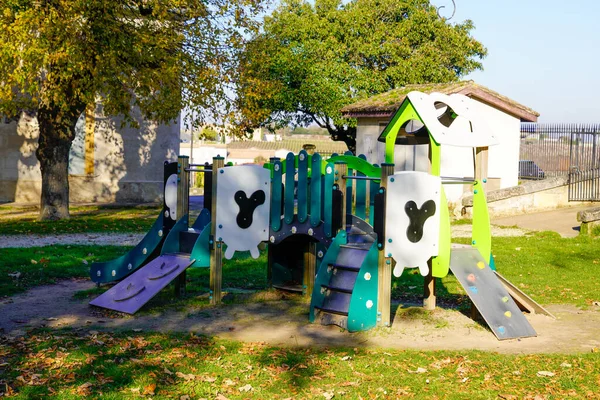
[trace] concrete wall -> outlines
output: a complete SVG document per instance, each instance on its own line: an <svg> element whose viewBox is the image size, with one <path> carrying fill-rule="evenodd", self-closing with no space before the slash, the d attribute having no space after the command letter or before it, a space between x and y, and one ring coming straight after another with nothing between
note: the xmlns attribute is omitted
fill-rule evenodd
<svg viewBox="0 0 600 400"><path fill-rule="evenodd" d="M491 217L509 216L539 211L555 209L560 207L571 206L579 202L568 202L568 177L556 177L538 181L529 181L517 186L487 192L487 199L489 212ZM466 217L472 217L472 196L462 199L462 210L455 209L455 214L461 214Z"/></svg>
<svg viewBox="0 0 600 400"><path fill-rule="evenodd" d="M70 174L70 201L75 202L149 202L158 201L162 198L163 170L164 160L175 161L179 152L179 120L175 121L170 125L160 125L144 120L138 112L133 115L140 128L121 128L121 118L109 118L103 115L101 106L97 106L94 130L94 171L90 174ZM0 202L39 203L41 183L39 164L35 156L35 151L39 134L36 117L23 114L18 122L0 123Z"/></svg>

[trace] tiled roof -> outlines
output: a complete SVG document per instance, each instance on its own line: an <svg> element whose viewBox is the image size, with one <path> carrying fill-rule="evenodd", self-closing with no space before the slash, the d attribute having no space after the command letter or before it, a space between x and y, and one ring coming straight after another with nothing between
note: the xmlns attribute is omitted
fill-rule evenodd
<svg viewBox="0 0 600 400"><path fill-rule="evenodd" d="M450 94L459 93L479 100L512 115L518 117L523 121L536 122L539 113L511 99L474 82L473 80L447 83L414 85L410 85L379 94L346 106L341 110L344 115L348 117L391 116L399 107L406 97L407 94L412 91L418 91L426 93L439 92L445 94Z"/></svg>
<svg viewBox="0 0 600 400"><path fill-rule="evenodd" d="M348 150L346 144L340 141L322 140L283 140L270 142L264 141L236 141L228 144L228 148L233 150L242 149L273 150L274 151L284 149L288 150L296 154L302 150L302 146L306 144L314 144L316 147L316 152L329 153L339 153L341 154Z"/></svg>

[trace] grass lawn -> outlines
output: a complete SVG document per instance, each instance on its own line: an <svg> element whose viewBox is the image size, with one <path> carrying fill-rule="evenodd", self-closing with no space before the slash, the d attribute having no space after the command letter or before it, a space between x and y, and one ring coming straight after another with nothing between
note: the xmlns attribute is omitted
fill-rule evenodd
<svg viewBox="0 0 600 400"><path fill-rule="evenodd" d="M0 392L22 399L51 397L69 399L87 396L114 399L147 397L184 399L291 398L362 398L469 399L600 398L600 357L598 353L575 355L504 355L475 351L451 352L447 351L427 352L353 348L278 348L259 343L243 343L209 338L200 336L135 332L116 334L109 333L37 330L21 340L5 341L0 348Z"/></svg>
<svg viewBox="0 0 600 400"><path fill-rule="evenodd" d="M154 206L139 206L124 208L101 206L70 207L71 218L67 220L53 221L37 221L39 212L34 208L25 209L8 206L0 206L0 235L11 234L53 234L95 232L147 232L160 212L160 207Z"/></svg>
<svg viewBox="0 0 600 400"><path fill-rule="evenodd" d="M494 239L493 248L498 270L508 279L542 304L566 303L585 308L600 300L600 264L600 239L592 239L587 237L565 238L550 232L545 232L526 237L503 237ZM11 295L32 286L49 283L61 278L78 277L87 277L90 262L112 259L122 254L129 248L112 246L77 246L73 245L23 249L0 249L0 295ZM223 287L256 290L266 289L266 255L264 251L259 259L255 260L244 254L231 260L224 260ZM393 297L399 301L421 302L423 290L423 279L416 270L406 270L402 277L393 279ZM188 296L177 303L181 305L207 303L207 299L200 299L195 296L207 293L209 286L209 268L188 270ZM438 281L437 290L438 301L442 305L458 306L462 304L469 306L466 295L455 278L450 275ZM157 298L158 303L168 302L172 304L171 291L164 291ZM16 272L22 273L18 280L7 275ZM93 290L91 294L97 294L98 290Z"/></svg>

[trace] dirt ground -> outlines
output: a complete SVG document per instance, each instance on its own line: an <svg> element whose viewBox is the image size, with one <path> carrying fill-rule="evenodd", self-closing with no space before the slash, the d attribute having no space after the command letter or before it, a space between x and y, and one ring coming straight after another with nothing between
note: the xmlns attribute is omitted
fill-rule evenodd
<svg viewBox="0 0 600 400"><path fill-rule="evenodd" d="M360 346L403 349L436 350L440 349L453 350L474 349L518 354L525 353L573 353L588 352L600 346L600 313L596 310L579 310L572 306L559 305L547 307L558 319L540 315L527 315L538 337L515 340L498 341L491 332L459 311L439 309L433 315L433 320L425 318L408 319L397 317L390 329L380 328L360 333L348 333L335 326L325 326L308 323L308 306L300 306L296 301L284 300L220 306L206 309L166 310L141 313L135 317L105 313L87 304L88 300L76 300L72 295L78 291L92 288L94 284L87 280L68 280L52 285L35 288L23 294L0 300L0 334L17 337L33 327L70 328L85 330L125 331L130 330L172 332L191 332L250 342L266 342L273 345L290 346Z"/></svg>

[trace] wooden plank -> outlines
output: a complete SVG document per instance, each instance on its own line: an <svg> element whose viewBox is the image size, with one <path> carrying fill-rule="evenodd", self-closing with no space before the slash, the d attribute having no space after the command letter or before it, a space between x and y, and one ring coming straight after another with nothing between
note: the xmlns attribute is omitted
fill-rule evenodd
<svg viewBox="0 0 600 400"><path fill-rule="evenodd" d="M528 311L529 313L546 315L556 320L556 317L551 313L530 297L519 289L499 273L496 271L494 271L496 275L502 284L510 295L515 301L521 310Z"/></svg>
<svg viewBox="0 0 600 400"><path fill-rule="evenodd" d="M220 171L218 171L224 167L224 159L221 157L215 157L213 160L212 199L212 207L213 212L211 216L211 233L210 238L213 242L210 246L211 250L210 255L210 282L209 286L210 290L210 304L213 305L221 304L222 274L222 243L216 240L216 234L217 224L216 220L217 200L217 184Z"/></svg>
<svg viewBox="0 0 600 400"><path fill-rule="evenodd" d="M317 247L315 242L308 243L304 258L304 267L303 290L303 294L308 297L311 298L314 285L315 277L316 273L317 257L316 258Z"/></svg>

